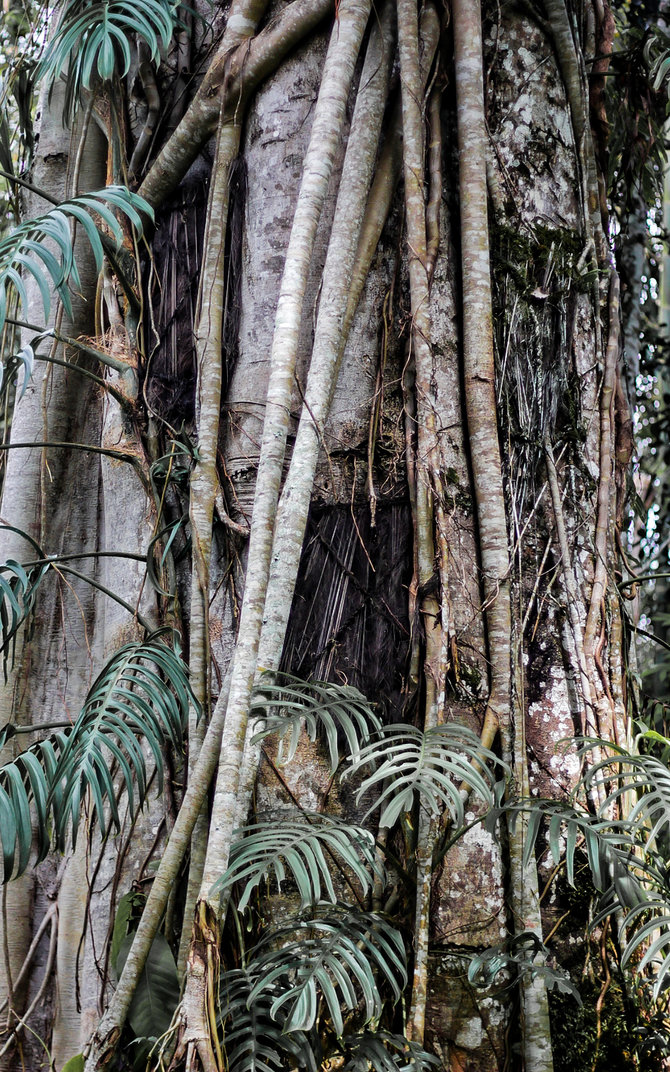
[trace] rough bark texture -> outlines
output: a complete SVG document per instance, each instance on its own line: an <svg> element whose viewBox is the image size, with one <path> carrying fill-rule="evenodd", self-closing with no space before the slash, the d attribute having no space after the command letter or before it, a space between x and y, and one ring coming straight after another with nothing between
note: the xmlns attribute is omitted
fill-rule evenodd
<svg viewBox="0 0 670 1072"><path fill-rule="evenodd" d="M140 335L108 332L104 345L139 372L140 391L124 406L72 370L41 364L13 419L15 441L69 440L133 452L146 479L120 460L74 451L27 449L9 454L1 516L31 534L50 553L117 549L143 556L158 526L188 513L188 473L167 488L160 521L147 490L149 464L170 451L175 436L201 438L190 492L194 569L182 531L164 557L174 598L152 591L142 561L103 559L85 568L153 624L176 623L190 642L196 692L213 713L213 726L192 731L189 764L177 758L173 789L114 840L82 831L75 855L6 887L10 937L8 961L15 979L37 928L52 910L25 983L13 995L19 1012L41 997L30 1025L47 1044L57 1071L97 1031L86 1068L92 1072L111 1056L132 996L132 983L167 908L169 938L180 932L185 883L182 862L215 768L219 770L201 900L217 916L210 886L226 866L232 828L255 812L280 815L297 806L360 820L351 787L335 787L321 746L302 739L294 762L280 770L272 744L250 751L245 717L258 664L357 686L374 701L385 722L463 722L504 754L520 792L561 797L579 777L579 760L556 750L560 741L583 728L625 739L620 618L608 581L616 519L616 427L611 408L619 357L616 302L592 283L602 224L592 198L591 132L574 118L583 94L582 43L562 0L551 0L542 19L520 6L485 12L483 66L477 12L467 0L441 21L432 6L389 2L368 27L368 0L307 5L234 3L227 31L235 51L215 50L201 89L140 188L160 209L141 288L145 309ZM547 1072L552 1060L545 990L526 987L519 1012L507 995L478 994L466 980L468 957L525 928L549 934L563 913L560 888L550 884L547 858L522 869L523 823L507 838L475 826L438 861L431 859L438 828L424 822L418 846L404 830L409 881L395 894L409 932L417 917L411 1036L459 1072L516 1068ZM38 603L34 632L17 647L17 668L0 692L4 721L74 717L105 657L141 630L131 614L81 582L53 576ZM109 948L116 905L131 888L151 891L144 919L110 1007ZM61 197L71 150L54 95L33 173L34 181ZM192 948L185 1034L177 1056L217 1067L216 1044L208 1051L206 1017L191 1019L212 967ZM70 335L94 335L95 272L84 258ZM78 188L103 186L107 148L94 122ZM33 557L24 540L3 531L2 559ZM206 220L205 205L218 118L222 118L210 201L220 218ZM26 1068L49 1067L40 1044L25 1040ZM58 935L55 969L41 999L53 927ZM199 317L196 296L205 247L214 253L203 276ZM399 63L393 65L395 12L401 22ZM17 1050L8 1049L0 1068L19 1068ZM291 896L273 900L268 912L281 917ZM559 927L549 949L570 944ZM234 655L231 697L225 674Z"/></svg>

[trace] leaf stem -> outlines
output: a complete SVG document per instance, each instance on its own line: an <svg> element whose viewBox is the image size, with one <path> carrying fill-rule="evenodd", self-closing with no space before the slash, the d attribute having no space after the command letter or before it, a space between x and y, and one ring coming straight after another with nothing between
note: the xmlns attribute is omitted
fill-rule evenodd
<svg viewBox="0 0 670 1072"><path fill-rule="evenodd" d="M49 194L44 190L21 178L12 173L0 168L0 175L9 181L26 189L35 194L54 206L60 203L58 199Z"/></svg>
<svg viewBox="0 0 670 1072"><path fill-rule="evenodd" d="M131 364L114 357L86 343L62 334L54 329L45 329L37 325L22 320L6 317L6 322L25 330L34 331L42 338L51 337L63 345L72 347L101 363L124 375L134 370Z"/></svg>
<svg viewBox="0 0 670 1072"><path fill-rule="evenodd" d="M70 574L75 577L88 583L95 588L112 599L129 612L132 617L137 620L142 627L150 634L154 631L153 625L146 620L137 608L128 603L106 586L69 566L65 566L58 563L54 563L54 567L57 571Z"/></svg>
<svg viewBox="0 0 670 1072"><path fill-rule="evenodd" d="M141 464L138 458L129 452L118 451L93 445L64 441L28 441L26 442L18 442L0 443L0 450L23 449L51 448L72 449L95 453L127 462L137 469L143 477Z"/></svg>

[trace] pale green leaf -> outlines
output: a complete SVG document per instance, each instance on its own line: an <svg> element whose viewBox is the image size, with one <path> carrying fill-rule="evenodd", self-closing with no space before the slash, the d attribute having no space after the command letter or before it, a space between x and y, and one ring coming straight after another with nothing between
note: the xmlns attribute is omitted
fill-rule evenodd
<svg viewBox="0 0 670 1072"><path fill-rule="evenodd" d="M311 741L315 741L320 732L325 735L329 751L332 772L336 769L340 760L339 734L344 737L350 757L357 758L362 745L370 739L370 734L380 728L380 722L365 697L353 687L324 682L307 682L288 674L274 675L265 674L254 691L250 713L251 718L264 723L253 739L258 741L276 733L280 737L279 762L289 762L294 758L303 728Z"/></svg>
<svg viewBox="0 0 670 1072"><path fill-rule="evenodd" d="M61 1072L84 1072L85 1064L85 1060L83 1054L78 1054L69 1059L62 1068Z"/></svg>
<svg viewBox="0 0 670 1072"><path fill-rule="evenodd" d="M153 62L160 60L160 44L167 49L177 26L181 25L176 15L178 4L167 0L70 0L63 5L60 21L38 68L36 77L52 83L56 78L64 77L66 82L65 119L70 124L80 102L82 89L92 89L96 80L109 81L116 75L123 78L130 69L132 55L130 42L136 37L148 46Z"/></svg>
<svg viewBox="0 0 670 1072"><path fill-rule="evenodd" d="M383 1031L367 1031L359 1034L344 1036L341 1041L344 1062L342 1066L343 1072L430 1072L443 1066L442 1062L417 1044L409 1041L402 1035L398 1035Z"/></svg>
<svg viewBox="0 0 670 1072"><path fill-rule="evenodd" d="M451 722L423 731L411 725L398 724L381 728L370 743L361 749L358 757L352 760L348 774L357 773L367 766L374 770L363 779L357 794L358 801L371 790L382 789L375 802L368 810L368 815L381 806L380 826L392 827L403 812L409 812L417 800L435 815L446 806L455 825L462 826L464 819L463 801L460 786L465 781L489 808L494 806L495 770L505 766L496 755L482 746L478 736L466 727Z"/></svg>
<svg viewBox="0 0 670 1072"><path fill-rule="evenodd" d="M267 987L252 998L251 993L259 978L253 969L236 969L223 973L220 984L221 1008L219 1024L223 1026L223 1037L229 1072L279 1072L285 1067L284 1062L287 1058L293 1067L317 1072L317 1064L306 1034L300 1031L285 1031L285 1018L280 1014L275 1020L269 1011L278 993L277 988Z"/></svg>
<svg viewBox="0 0 670 1072"><path fill-rule="evenodd" d="M303 908L328 898L333 904L337 900L330 873L334 862L359 881L365 895L371 888L375 878L384 879L383 869L376 856L374 837L364 828L349 825L329 815L304 813L302 817L283 817L274 822L254 824L241 829L232 847L228 869L212 888L212 892L222 891L237 882L246 883L238 905L240 912L245 909L254 890L263 879L273 875L280 889L287 868L296 883Z"/></svg>
<svg viewBox="0 0 670 1072"><path fill-rule="evenodd" d="M319 998L324 1000L333 1023L340 1023L342 1010L354 1011L355 1000L351 995L359 995L364 1005L366 1023L380 1016L383 1003L376 979L378 973L391 988L397 1002L407 981L405 948L400 933L381 916L338 905L326 906L319 905L311 918L298 919L268 932L254 952L251 964L258 977L250 993L250 1003L266 991L282 988L271 1004L271 1017L286 1016L285 1031L310 1031L316 1020ZM342 977L347 976L347 985L342 985Z"/></svg>
<svg viewBox="0 0 670 1072"><path fill-rule="evenodd" d="M45 317L50 309L50 287L57 291L67 312L72 313L68 287L80 286L70 227L70 220L79 223L87 237L99 269L102 265L104 244L91 213L95 213L102 218L118 242L122 236L122 229L110 207L122 214L141 232L142 225L141 212L150 220L154 216L149 205L138 195L120 186L112 186L107 189L91 193L62 203L41 216L24 222L0 242L0 331L6 317L8 291L14 291L24 308L28 306L28 295L18 269L22 268L33 276L38 285ZM56 245L57 255L45 243L50 240Z"/></svg>
<svg viewBox="0 0 670 1072"><path fill-rule="evenodd" d="M93 811L104 831L106 827L105 806L109 807L113 824L119 826L114 787L110 773L111 759L116 758L132 813L134 809L133 784L137 784L141 803L146 793L147 775L145 756L137 741L139 737L149 746L156 766L159 793L162 786L163 764L161 748L164 743L179 748L190 703L198 707L189 687L187 669L178 654L150 637L144 642L125 645L112 656L92 687L61 756L54 777L55 786L62 795L55 831L58 844L64 845L70 823L75 841L83 798L87 790L91 791Z"/></svg>

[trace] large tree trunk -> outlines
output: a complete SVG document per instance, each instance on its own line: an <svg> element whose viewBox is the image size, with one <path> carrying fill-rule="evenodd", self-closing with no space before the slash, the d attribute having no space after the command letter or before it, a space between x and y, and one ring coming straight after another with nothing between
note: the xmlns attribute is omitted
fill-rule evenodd
<svg viewBox="0 0 670 1072"><path fill-rule="evenodd" d="M58 447L11 451L3 488L2 519L32 535L49 555L106 551L135 557L92 559L80 569L115 594L116 601L76 579L50 578L3 695L4 719L38 723L75 717L102 662L146 625L179 627L190 654L195 691L214 727L192 717L189 756L169 792L111 839L82 829L75 853L5 886L7 930L0 972L13 1004L8 1030L40 991L40 1001L0 1067L18 1067L20 1045L29 1069L60 1068L98 1031L87 1069L114 1049L128 1003L98 1025L113 992L109 948L119 899L131 890L149 892L154 866L163 858L142 940L146 949L167 905L166 934L184 969L203 869L177 1055L211 1070L220 1062L207 1003L223 920L209 890L229 856L232 815L300 807L361 817L349 794L336 795L321 746L302 740L298 758L280 773L271 748L253 746L245 724L257 667L353 685L378 704L385 722L465 723L510 764L512 793L564 797L579 779L579 760L559 743L579 733L626 743L620 611L608 584L619 523L615 397L619 363L617 282L606 252L583 58L601 45L605 16L599 4L579 31L563 0L547 0L542 18L519 6L487 16L480 45L477 9L461 0L450 19L404 0L370 16L362 0L315 6L234 2L205 84L140 187L157 213L150 251L138 252L143 321L107 289L102 346L129 366L131 376L106 375L128 401L123 404L72 370L41 364L13 419L13 442L73 441L131 454L133 462ZM509 996L475 994L463 971L473 954L523 931L551 934L563 910L559 892L541 897L552 861L523 862L525 828L471 831L435 861L439 822L422 818L407 861L419 892L400 908L414 928L410 1038L438 1055L445 1068L482 1072L508 1067L551 1072L552 1050L548 997L541 976ZM56 94L45 108L32 181L64 197L71 147ZM119 148L130 157L138 130L120 147L110 123L108 145L92 121L77 184L84 191L120 175ZM182 529L161 559L170 598L153 591L141 560L156 533L190 511L190 549ZM64 335L95 334L96 281L90 265ZM171 453L186 461L188 436L196 446L193 481L149 480L150 464ZM33 936L53 904L58 908L19 987L15 983ZM189 820L176 826L172 857L163 852L187 778ZM34 556L25 540L5 531L2 560ZM207 785L219 765L209 842ZM401 76L388 76L396 46L396 6ZM162 65L162 92L170 94L169 66ZM191 869L179 866L191 841Z"/></svg>

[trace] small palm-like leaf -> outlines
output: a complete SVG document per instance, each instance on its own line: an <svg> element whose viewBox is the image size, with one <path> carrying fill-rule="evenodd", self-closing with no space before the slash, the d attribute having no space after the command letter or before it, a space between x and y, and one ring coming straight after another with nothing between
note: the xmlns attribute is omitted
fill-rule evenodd
<svg viewBox="0 0 670 1072"><path fill-rule="evenodd" d="M404 1036L382 1031L343 1036L342 1043L345 1059L342 1066L343 1072L428 1072L441 1066L441 1061L416 1043L408 1041Z"/></svg>
<svg viewBox="0 0 670 1072"><path fill-rule="evenodd" d="M163 773L162 743L169 743L179 748L190 703L197 706L188 682L187 670L179 655L150 638L145 642L126 645L117 651L94 683L59 760L53 779L52 801L58 791L63 800L56 813L56 836L59 845L63 845L70 820L75 840L84 795L90 789L93 808L103 831L106 827L105 803L109 809L112 821L118 829L120 823L110 765L117 761L132 814L135 810L133 786L136 781L141 804L147 792L147 764L139 739L146 741L155 762L161 792Z"/></svg>
<svg viewBox="0 0 670 1072"><path fill-rule="evenodd" d="M307 1036L303 1031L285 1031L285 1016L272 1017L270 1009L278 994L277 988L269 987L251 998L252 992L259 979L253 970L236 969L224 973L221 978L221 1011L219 1022L224 1028L224 1041L229 1072L277 1072L285 1067L285 1060L289 1059L291 1066L316 1072L318 1066Z"/></svg>
<svg viewBox="0 0 670 1072"><path fill-rule="evenodd" d="M112 210L116 210L126 216L140 233L142 229L141 212L153 220L153 210L143 198L122 186L110 186L103 190L91 193L62 203L40 217L26 221L0 242L0 331L4 323L7 312L9 289L15 291L25 309L29 303L24 280L26 272L34 278L40 291L45 317L50 313L50 286L56 289L67 312L71 315L71 305L68 287L70 281L76 288L80 283L75 261L69 220L74 220L80 224L89 241L99 271L103 261L103 243L92 213L100 217L110 230L115 241L120 244L123 237L122 229Z"/></svg>
<svg viewBox="0 0 670 1072"><path fill-rule="evenodd" d="M33 371L35 358L33 347L27 344L21 350L7 358L4 365L0 365L0 398L4 396L12 384L16 382L17 375L23 368L23 377L20 391L17 386L16 401L20 401L26 390Z"/></svg>
<svg viewBox="0 0 670 1072"><path fill-rule="evenodd" d="M581 996L566 972L560 969L554 969L542 962L537 962L538 955L545 959L549 952L537 933L527 929L501 943L486 950L472 959L468 969L468 980L474 987L488 989L493 985L501 971L511 973L513 982L521 976L526 976L531 980L540 976L548 988L572 995L580 1006L582 1002Z"/></svg>
<svg viewBox="0 0 670 1072"><path fill-rule="evenodd" d="M606 797L598 810L601 818L611 815L615 807L625 798L625 827L649 848L659 836L667 836L670 831L670 772L665 762L654 755L633 754L612 744L607 744L608 756L587 768L581 783L587 792L594 788L605 788ZM668 739L651 731L643 735L645 740L668 746ZM603 741L587 741L582 751L588 751L597 745L603 747Z"/></svg>
<svg viewBox="0 0 670 1072"><path fill-rule="evenodd" d="M12 139L7 116L7 111L6 106L8 95L6 84L4 82L0 84L0 166L7 174L14 175L14 165Z"/></svg>
<svg viewBox="0 0 670 1072"><path fill-rule="evenodd" d="M380 729L380 722L365 697L356 688L324 682L307 682L287 674L281 674L276 682L270 675L264 676L255 690L251 708L251 717L265 722L264 728L256 734L254 740L258 741L274 733L281 733L283 737L279 752L279 759L289 763L294 758L303 726L311 741L315 741L320 728L325 733L330 755L331 771L335 770L339 763L338 731L344 735L350 757L358 758L362 744L369 740L371 732Z"/></svg>
<svg viewBox="0 0 670 1072"><path fill-rule="evenodd" d="M133 34L147 45L154 63L161 60L161 48L166 49L173 37L177 23L176 12L179 5L175 0L71 0L64 4L59 26L49 44L38 70L39 76L52 81L68 69L68 77L76 80L77 88L91 89L95 80L107 81L115 74L122 78L129 72L132 58L129 36Z"/></svg>
<svg viewBox="0 0 670 1072"><path fill-rule="evenodd" d="M650 891L638 906L632 909L625 915L619 930L620 937L627 933L627 941L623 950L622 967L626 966L641 946L645 949L643 957L636 966L636 972L641 973L654 966L654 983L653 996L655 1001L667 986L670 969L670 905L666 897L661 896L658 892Z"/></svg>
<svg viewBox="0 0 670 1072"><path fill-rule="evenodd" d="M123 79L130 69L132 54L129 38L134 34L146 44L154 62L159 62L161 51L168 48L178 22L176 15L178 4L175 0L71 0L64 5L61 20L38 69L38 77L51 82L65 73L66 83L66 120L71 121L79 101L81 89L90 90L97 81L108 81L116 74Z"/></svg>
<svg viewBox="0 0 670 1072"><path fill-rule="evenodd" d="M146 564L148 578L157 593L162 597L171 598L172 593L163 588L159 574L164 566L172 545L177 535L186 524L188 520L187 515L183 515L159 531L150 541L147 549ZM164 545L157 568L156 559L160 541L164 541Z"/></svg>
<svg viewBox="0 0 670 1072"><path fill-rule="evenodd" d="M252 893L262 879L273 873L279 887L289 871L297 884L303 910L321 900L323 891L333 904L337 900L325 854L329 854L351 871L366 893L372 885L373 877L383 878L383 868L376 859L374 837L362 827L351 826L326 814L314 814L303 817L247 826L238 832L243 836L232 845L229 868L214 885L212 892L225 889L236 882L247 882L237 908L242 911L246 908Z"/></svg>
<svg viewBox="0 0 670 1072"><path fill-rule="evenodd" d="M614 824L599 819L585 810L566 801L532 799L514 802L499 809L492 809L484 823L492 832L501 813L506 813L512 830L519 820L526 822L523 864L528 867L535 854L537 840L541 830L546 838L555 865L565 858L567 878L571 886L575 886L575 866L578 850L585 852L594 887L601 893L611 890L613 886L620 888L623 906L637 904L639 886L633 871L646 872L646 863L634 855L636 843L625 823ZM625 875L630 879L630 889L626 892Z"/></svg>
<svg viewBox="0 0 670 1072"><path fill-rule="evenodd" d="M16 112L20 134L25 148L25 163L27 168L32 158L35 143L33 122L35 117L34 97L35 93L34 68L33 64L22 62L18 67L14 67L11 83L12 92L16 106Z"/></svg>
<svg viewBox="0 0 670 1072"><path fill-rule="evenodd" d="M365 1024L380 1016L384 1004L374 975L380 974L391 987L395 1001L399 999L407 980L405 948L400 933L379 915L338 906L327 906L315 917L295 921L270 931L256 949L252 966L259 976L250 993L249 1002L279 984L282 992L273 1001L270 1008L271 1016L286 1015L284 1031L309 1031L315 1024L320 996L324 1001L337 1036L344 1031L342 1010L352 1011L358 1007L360 994L365 1008ZM276 949L277 942L286 942Z"/></svg>
<svg viewBox="0 0 670 1072"><path fill-rule="evenodd" d="M67 741L68 732L56 734L20 753L16 759L0 766L0 841L2 845L4 882L23 873L28 865L33 837L31 805L35 807L37 838L37 863L44 859L50 847L49 826L50 802L56 811L60 804L60 794L53 794L50 800L54 772ZM9 726L2 731L1 745L12 735L13 727Z"/></svg>
<svg viewBox="0 0 670 1072"><path fill-rule="evenodd" d="M663 86L670 97L670 51L667 47L669 40L667 33L661 28L650 26L648 31L650 35L643 48L643 56L648 69L649 82L654 92L658 92Z"/></svg>
<svg viewBox="0 0 670 1072"><path fill-rule="evenodd" d="M2 653L4 678L6 682L8 669L13 663L17 631L30 615L34 607L38 588L49 568L48 564L25 569L17 562L9 560L0 567L0 624L1 628L0 649Z"/></svg>
<svg viewBox="0 0 670 1072"><path fill-rule="evenodd" d="M357 800L373 787L383 786L382 792L367 814L383 804L380 826L391 827L403 812L410 811L417 796L432 813L438 813L441 805L445 805L458 827L463 824L464 814L460 783L466 781L489 807L494 803L492 768L503 765L496 755L482 746L479 737L470 729L454 723L448 723L423 731L410 725L398 724L381 728L373 741L362 749L347 773L357 772L364 766L373 765L376 769L364 779L358 791Z"/></svg>

